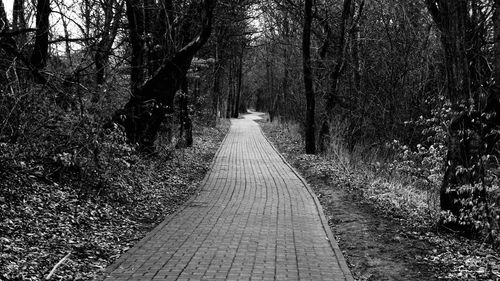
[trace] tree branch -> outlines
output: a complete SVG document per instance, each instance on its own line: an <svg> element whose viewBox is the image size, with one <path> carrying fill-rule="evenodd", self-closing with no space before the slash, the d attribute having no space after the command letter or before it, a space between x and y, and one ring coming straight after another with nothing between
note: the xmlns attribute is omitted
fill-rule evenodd
<svg viewBox="0 0 500 281"><path fill-rule="evenodd" d="M26 33L32 32L36 32L38 30L35 28L25 28L27 29L23 29L12 31L8 31L0 32L0 37L11 37Z"/></svg>
<svg viewBox="0 0 500 281"><path fill-rule="evenodd" d="M61 37L59 38L54 40L48 41L48 44L53 44L63 42L77 42L90 41L95 39L95 37L83 38L67 38Z"/></svg>
<svg viewBox="0 0 500 281"><path fill-rule="evenodd" d="M7 42L6 40L1 40L0 43L0 48L7 52L7 53L12 55L15 57L19 58L28 68L29 69L40 84L45 84L48 80L41 74L37 68L32 65L29 59L28 59L20 53L19 52L15 47L15 43L11 42Z"/></svg>
<svg viewBox="0 0 500 281"><path fill-rule="evenodd" d="M204 0L204 8L201 15L202 21L202 29L199 35L193 40L181 49L174 57L173 61L175 61L179 58L183 57L187 55L194 55L195 52L199 50L208 39L210 35L212 28L213 11L216 4L216 0Z"/></svg>

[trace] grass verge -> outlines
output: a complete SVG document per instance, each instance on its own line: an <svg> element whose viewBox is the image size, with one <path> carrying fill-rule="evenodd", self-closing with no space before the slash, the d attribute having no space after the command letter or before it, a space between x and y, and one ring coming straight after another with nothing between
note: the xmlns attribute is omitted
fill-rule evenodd
<svg viewBox="0 0 500 281"><path fill-rule="evenodd" d="M324 208L334 233L357 280L500 280L500 257L486 244L444 232L436 226L438 197L435 191L405 184L404 180L370 167L366 163L352 161L353 157L337 146L329 155L304 155L300 128L295 124L285 124L261 122L261 127L266 135L287 159L310 183Z"/></svg>

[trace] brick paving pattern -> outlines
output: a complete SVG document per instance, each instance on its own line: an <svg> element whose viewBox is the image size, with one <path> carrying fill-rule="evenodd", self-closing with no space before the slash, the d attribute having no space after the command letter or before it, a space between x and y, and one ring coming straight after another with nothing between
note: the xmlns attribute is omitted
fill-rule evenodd
<svg viewBox="0 0 500 281"><path fill-rule="evenodd" d="M340 251L329 229L317 200L304 182L276 151L263 135L259 127L252 119L257 118L254 113L232 121L231 129L218 152L211 169L202 184L199 195L189 202L179 211L168 218L106 270L105 281L178 280L353 280Z"/></svg>

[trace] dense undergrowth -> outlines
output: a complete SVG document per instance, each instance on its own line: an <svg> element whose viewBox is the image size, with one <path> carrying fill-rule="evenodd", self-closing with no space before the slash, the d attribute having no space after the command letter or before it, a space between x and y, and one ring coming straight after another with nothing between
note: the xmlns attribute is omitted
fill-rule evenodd
<svg viewBox="0 0 500 281"><path fill-rule="evenodd" d="M0 142L0 280L91 280L163 219L196 192L198 182L203 178L216 151L229 126L227 121L221 121L215 128L196 121L194 128L194 144L192 148L176 149L174 142L167 141L166 130L158 143L158 153L154 155L143 155L137 152L135 146L128 143L120 127L103 128L105 116L112 112L104 103L99 104L85 103L63 106L60 99L51 96L51 92L43 89L38 89L21 96L2 92L2 128Z"/></svg>
<svg viewBox="0 0 500 281"><path fill-rule="evenodd" d="M262 122L261 126L268 137L294 166L305 175L324 179L333 188L339 188L349 193L356 203L362 202L371 206L376 210L378 216L386 217L398 222L402 227L402 232L397 235L393 243L398 243L398 237L411 237L425 242L428 248L426 257L416 257L416 262L423 259L428 263L433 264L437 270L435 274L438 280L498 280L500 276L500 258L486 238L468 239L440 228L438 223L441 216L439 208L439 189L432 181L438 183L441 171L437 170L430 171L421 166L417 167L409 167L416 161L411 161L410 152L402 153L402 157L392 157L390 161L382 162L373 155L349 153L338 144L334 144L328 154L318 155L306 155L303 150L304 146L299 125L291 123L267 122ZM429 161L443 151L434 151L430 154L421 149L421 155L426 154ZM409 172L405 178L403 171L406 168ZM411 174L411 172L420 171L420 175ZM349 257L349 249L343 249L346 253ZM393 144L399 147L403 147L398 144Z"/></svg>
<svg viewBox="0 0 500 281"><path fill-rule="evenodd" d="M292 157L294 165L303 170L313 170L322 177L335 180L343 183L343 188L353 192L376 205L384 213L399 218L403 218L415 228L434 228L439 214L438 190L413 184L408 184L408 180L395 175L385 168L386 165L376 161L371 156L373 162L369 163L359 160L362 156L358 155L354 156L342 148L340 144L335 144L328 154L309 155L304 153L299 125L293 124L275 123L262 123L263 130L275 140L280 140L277 144L281 151L288 157Z"/></svg>

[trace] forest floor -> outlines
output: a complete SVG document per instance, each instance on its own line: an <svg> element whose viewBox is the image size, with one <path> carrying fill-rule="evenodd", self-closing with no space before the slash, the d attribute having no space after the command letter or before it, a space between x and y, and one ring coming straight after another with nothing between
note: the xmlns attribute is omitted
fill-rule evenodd
<svg viewBox="0 0 500 281"><path fill-rule="evenodd" d="M306 178L320 200L332 230L355 278L362 280L500 280L500 256L487 245L438 230L432 222L422 224L421 220L405 216L408 212L405 208L390 200L377 201L372 199L367 191L369 183L363 172L341 166L322 156L304 154L300 135L285 126L263 121L261 126L265 134L269 139L295 168Z"/></svg>
<svg viewBox="0 0 500 281"><path fill-rule="evenodd" d="M132 161L128 158L114 160L125 164L110 179L113 185L105 192L88 192L98 187L91 187L75 174L62 182L58 182L48 173L49 169L36 162L26 162L19 159L8 159L0 154L0 218L0 280L91 280L125 251L131 247L155 226L197 192L198 184L204 177L215 154L229 128L229 122L225 120L216 128L194 125L194 147L183 149L170 149L167 154L145 157L141 156ZM5 145L0 147L0 152L9 148Z"/></svg>
<svg viewBox="0 0 500 281"><path fill-rule="evenodd" d="M170 149L170 154L134 159L113 159L125 165L117 173L110 176L115 183L107 194L88 193L88 187L77 178L60 182L50 176L48 168L39 163L6 158L1 155L10 148L0 143L0 211L0 280L42 280L52 273L50 280L91 280L161 221L197 192L198 183L204 176L214 155L229 127L228 121L224 121L218 128L195 126L195 146L187 149ZM281 126L263 122L261 126L268 137L309 182L319 198L335 235L353 273L357 280L500 280L500 257L485 244L445 233L430 225L420 225L420 221L402 214L406 214L402 209L391 204L391 200L375 201L366 193L367 180L358 172L334 165L332 161L320 156L303 155L300 135Z"/></svg>

